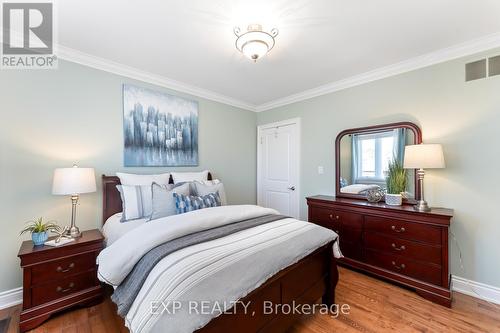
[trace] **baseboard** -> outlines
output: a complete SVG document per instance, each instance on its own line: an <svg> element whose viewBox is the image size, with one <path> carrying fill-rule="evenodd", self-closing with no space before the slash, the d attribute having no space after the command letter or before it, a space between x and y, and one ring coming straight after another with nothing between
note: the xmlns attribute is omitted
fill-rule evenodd
<svg viewBox="0 0 500 333"><path fill-rule="evenodd" d="M0 309L3 309L11 307L22 303L22 289L21 287L9 290L0 293Z"/></svg>
<svg viewBox="0 0 500 333"><path fill-rule="evenodd" d="M500 304L500 288L477 282L460 277L456 276L452 276L452 290L458 292L480 299L496 304Z"/></svg>
<svg viewBox="0 0 500 333"><path fill-rule="evenodd" d="M452 276L452 290L458 292L480 299L497 304L500 304L500 288L495 287L456 276ZM5 291L0 293L0 309L3 309L17 305L22 303L22 288L21 287Z"/></svg>

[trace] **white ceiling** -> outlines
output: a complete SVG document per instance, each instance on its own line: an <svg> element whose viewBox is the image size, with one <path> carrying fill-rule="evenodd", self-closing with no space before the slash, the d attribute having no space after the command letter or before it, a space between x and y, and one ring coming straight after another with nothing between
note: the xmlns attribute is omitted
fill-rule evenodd
<svg viewBox="0 0 500 333"><path fill-rule="evenodd" d="M341 80L425 54L479 38L500 31L500 0L300 0L137 0L133 1L113 0L57 0L59 44L96 57L102 58L190 86L198 87L252 106L262 105L316 87ZM280 31L275 48L265 57L255 63L243 57L235 48L234 25L244 28L250 23L261 23L267 31L275 27Z"/></svg>

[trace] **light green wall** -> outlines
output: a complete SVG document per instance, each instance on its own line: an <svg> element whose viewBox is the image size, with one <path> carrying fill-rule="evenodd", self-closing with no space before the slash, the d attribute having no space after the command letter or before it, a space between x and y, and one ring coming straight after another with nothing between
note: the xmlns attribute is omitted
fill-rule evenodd
<svg viewBox="0 0 500 333"><path fill-rule="evenodd" d="M500 129L500 76L464 83L464 63L482 58L486 55L498 55L500 50L444 63L326 95L259 113L257 119L258 125L300 116L302 125L301 160L301 196L334 193L334 139L342 129L400 121L413 121L422 127L424 143L443 143L447 167L443 170L427 170L425 197L432 205L455 208L455 217L451 230L455 235L462 252L466 272L460 269L457 246L452 247L452 273L473 280L500 287L500 220L498 216L499 194L498 167L500 163L499 137ZM306 201L302 199L301 218L307 218ZM325 174L319 175L316 168L320 165L325 166Z"/></svg>
<svg viewBox="0 0 500 333"><path fill-rule="evenodd" d="M71 166L74 161L81 166L95 167L98 178L102 173L112 175L117 171L144 173L161 172L172 169L166 168L123 168L122 97L122 83L131 83L199 100L199 151L200 163L198 168L176 168L182 171L209 169L224 182L230 203L256 203L256 113L203 99L178 93L80 65L61 61L58 70L0 71L0 204L1 218L0 251L2 258L0 269L0 292L21 286L21 277L17 255L21 240L28 239L30 235L18 237L25 221L40 216L56 220L61 224L66 225L70 216L70 198L51 196L51 185L53 168ZM100 185L98 180L98 193L81 196L77 224L83 229L101 227L101 202Z"/></svg>

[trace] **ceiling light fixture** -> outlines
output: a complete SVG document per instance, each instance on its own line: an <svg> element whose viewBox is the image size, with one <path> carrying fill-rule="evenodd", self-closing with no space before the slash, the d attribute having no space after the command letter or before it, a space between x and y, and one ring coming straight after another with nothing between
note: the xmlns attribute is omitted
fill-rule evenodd
<svg viewBox="0 0 500 333"><path fill-rule="evenodd" d="M266 54L274 47L275 43L275 38L279 32L276 28L272 29L269 33L262 30L262 26L259 24L252 24L247 27L247 32L241 34L241 30L238 26L234 28L234 32L237 37L236 44L236 48L241 52L247 57L251 59L255 62Z"/></svg>

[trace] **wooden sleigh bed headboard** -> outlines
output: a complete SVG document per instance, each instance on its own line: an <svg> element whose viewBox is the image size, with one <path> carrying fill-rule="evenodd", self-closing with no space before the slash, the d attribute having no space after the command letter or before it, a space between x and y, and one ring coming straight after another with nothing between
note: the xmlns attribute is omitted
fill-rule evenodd
<svg viewBox="0 0 500 333"><path fill-rule="evenodd" d="M116 176L110 176L102 175L103 204L103 218L102 223L104 224L109 217L117 213L122 212L122 203L119 192L116 186L121 184L120 179ZM171 174L170 176L169 183L174 184L173 179ZM210 172L208 174L208 180L212 180L212 176Z"/></svg>

